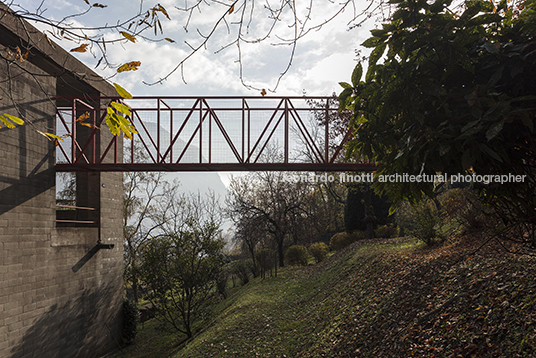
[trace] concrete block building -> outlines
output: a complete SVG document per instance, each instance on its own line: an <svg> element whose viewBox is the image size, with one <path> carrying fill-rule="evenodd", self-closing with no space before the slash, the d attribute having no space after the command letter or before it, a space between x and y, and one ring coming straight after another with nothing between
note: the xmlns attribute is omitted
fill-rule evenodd
<svg viewBox="0 0 536 358"><path fill-rule="evenodd" d="M86 97L95 107L106 106L90 97L117 95L113 87L47 38L28 23L13 15L8 8L0 3L0 115L6 113L23 118L26 123L13 129L0 128L0 357L98 357L118 347L121 339L122 279L123 256L122 241L122 173L81 172L76 174L76 207L92 208L90 211L72 208L68 213L74 220L60 220L67 213L56 210L56 148L54 143L37 131L56 133L56 108L71 105L55 97L74 96ZM96 151L103 150L99 143L107 141L98 139ZM103 130L101 136L112 136L108 131Z"/></svg>

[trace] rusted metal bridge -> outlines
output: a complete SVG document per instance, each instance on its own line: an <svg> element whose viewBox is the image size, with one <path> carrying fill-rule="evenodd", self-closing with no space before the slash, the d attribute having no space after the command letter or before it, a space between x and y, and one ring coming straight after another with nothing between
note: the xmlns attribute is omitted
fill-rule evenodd
<svg viewBox="0 0 536 358"><path fill-rule="evenodd" d="M70 98L70 106L57 108L56 133L66 139L57 143L56 170L60 172L83 171L371 171L376 169L376 164L364 162L345 162L343 156L345 143L352 138L352 131L340 131L335 135L331 121L337 114L337 106L332 97L135 97L124 102L131 108L131 115L126 118L138 129L132 140L125 140L123 145L118 137L101 135L100 127L105 126L106 107L90 103L106 104L115 99L109 98L92 99ZM79 120L84 113L84 121Z"/></svg>

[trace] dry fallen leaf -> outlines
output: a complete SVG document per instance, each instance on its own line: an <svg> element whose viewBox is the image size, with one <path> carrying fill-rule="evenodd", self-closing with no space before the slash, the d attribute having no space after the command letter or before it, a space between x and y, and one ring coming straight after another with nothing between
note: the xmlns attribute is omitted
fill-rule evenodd
<svg viewBox="0 0 536 358"><path fill-rule="evenodd" d="M70 50L70 52L77 52L82 53L87 51L87 48L88 44L83 44L78 47Z"/></svg>

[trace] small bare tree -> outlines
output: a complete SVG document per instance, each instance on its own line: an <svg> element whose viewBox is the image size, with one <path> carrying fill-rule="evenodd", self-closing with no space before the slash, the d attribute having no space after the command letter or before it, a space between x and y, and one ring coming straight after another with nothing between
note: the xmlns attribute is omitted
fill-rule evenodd
<svg viewBox="0 0 536 358"><path fill-rule="evenodd" d="M307 220L311 217L311 213L307 210L311 189L307 183L299 181L289 181L287 173L277 172L256 172L243 177L232 178L229 188L230 193L226 200L227 214L235 223L241 223L242 220L260 222L271 235L277 247L280 266L284 266L284 250L285 240L291 236L300 221Z"/></svg>

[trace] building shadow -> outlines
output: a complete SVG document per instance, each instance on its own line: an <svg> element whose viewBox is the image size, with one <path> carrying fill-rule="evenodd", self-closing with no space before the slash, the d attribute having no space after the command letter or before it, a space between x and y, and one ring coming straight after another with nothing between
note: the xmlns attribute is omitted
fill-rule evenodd
<svg viewBox="0 0 536 358"><path fill-rule="evenodd" d="M121 309L114 311L111 304L111 297L118 295L109 287L85 290L77 299L69 300L62 304L56 304L50 307L27 331L19 343L12 349L10 358L44 357L51 358L91 358L101 356L117 348L120 343L120 335Z"/></svg>

